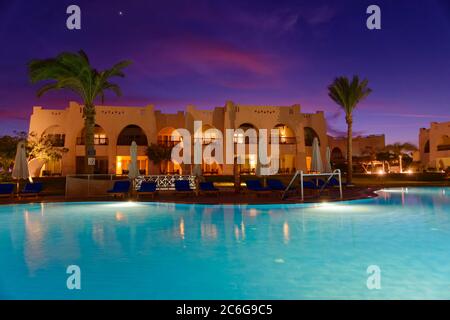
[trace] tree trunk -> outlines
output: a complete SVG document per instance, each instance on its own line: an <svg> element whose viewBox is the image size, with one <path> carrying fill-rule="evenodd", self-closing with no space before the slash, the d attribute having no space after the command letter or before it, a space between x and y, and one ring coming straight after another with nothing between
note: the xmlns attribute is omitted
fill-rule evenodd
<svg viewBox="0 0 450 320"><path fill-rule="evenodd" d="M352 158L352 116L350 115L346 116L346 120L348 128L347 131L347 165L348 163L347 170L347 185L350 185L352 182L353 166L352 168L353 163Z"/></svg>
<svg viewBox="0 0 450 320"><path fill-rule="evenodd" d="M235 193L239 193L240 191L240 175L238 171L237 157L234 157L233 170L234 181L234 185Z"/></svg>
<svg viewBox="0 0 450 320"><path fill-rule="evenodd" d="M85 136L85 174L93 174L94 172L95 165L89 165L88 158L95 158L94 134L95 126L95 106L93 105L86 104L84 110Z"/></svg>

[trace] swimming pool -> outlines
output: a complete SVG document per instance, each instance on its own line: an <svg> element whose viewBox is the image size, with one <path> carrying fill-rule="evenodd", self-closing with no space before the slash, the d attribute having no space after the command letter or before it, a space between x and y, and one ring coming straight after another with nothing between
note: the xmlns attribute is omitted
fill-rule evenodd
<svg viewBox="0 0 450 320"><path fill-rule="evenodd" d="M0 298L5 299L276 299L365 299L403 298L450 299L450 188L409 188L380 190L378 198L350 202L294 205L191 205L156 203L115 202L111 203L65 203L10 205L0 205ZM81 290L69 290L66 285L68 265L78 265L81 271ZM366 283L369 276L366 269L372 265L378 266L381 273L381 289L369 290Z"/></svg>

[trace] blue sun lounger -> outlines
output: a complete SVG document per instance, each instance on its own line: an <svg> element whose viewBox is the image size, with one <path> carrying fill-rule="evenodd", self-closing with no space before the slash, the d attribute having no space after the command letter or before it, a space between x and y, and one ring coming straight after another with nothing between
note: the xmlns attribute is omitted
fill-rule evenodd
<svg viewBox="0 0 450 320"><path fill-rule="evenodd" d="M303 181L303 188L308 189L316 190L320 189L320 185L319 187L314 181Z"/></svg>
<svg viewBox="0 0 450 320"><path fill-rule="evenodd" d="M120 181L115 181L112 189L111 189L106 192L114 197L119 196L124 197L129 194L131 184L129 180L118 180Z"/></svg>
<svg viewBox="0 0 450 320"><path fill-rule="evenodd" d="M0 184L0 197L9 197L13 198L14 194L14 189L15 185L13 184L7 183L9 184Z"/></svg>
<svg viewBox="0 0 450 320"><path fill-rule="evenodd" d="M28 196L34 196L37 198L40 193L42 192L43 188L43 184L39 182L35 182L37 183L26 183L26 184L19 194L19 197Z"/></svg>
<svg viewBox="0 0 450 320"><path fill-rule="evenodd" d="M191 183L187 180L178 180L176 181L175 182L175 189L176 193L186 194L189 193L193 193L195 189L191 189L190 184Z"/></svg>
<svg viewBox="0 0 450 320"><path fill-rule="evenodd" d="M137 191L137 195L138 199L140 196L147 195L151 195L153 199L154 197L157 192L157 186L156 182L145 182L145 181L141 183L140 187Z"/></svg>
<svg viewBox="0 0 450 320"><path fill-rule="evenodd" d="M283 191L287 188L286 187L280 180L276 179L267 179L267 183L268 187L269 188L273 191Z"/></svg>
<svg viewBox="0 0 450 320"><path fill-rule="evenodd" d="M271 193L272 191L270 188L262 186L260 181L258 180L247 180L246 182L247 190L256 194L264 194Z"/></svg>
<svg viewBox="0 0 450 320"><path fill-rule="evenodd" d="M206 194L214 194L218 196L219 194L219 189L214 186L213 182L208 181L206 182L200 182L199 184L200 192Z"/></svg>

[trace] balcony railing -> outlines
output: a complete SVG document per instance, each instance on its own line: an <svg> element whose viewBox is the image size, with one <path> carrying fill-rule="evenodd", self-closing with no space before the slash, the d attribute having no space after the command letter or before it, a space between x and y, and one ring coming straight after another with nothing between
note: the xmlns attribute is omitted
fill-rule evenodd
<svg viewBox="0 0 450 320"><path fill-rule="evenodd" d="M281 144L296 144L296 138L294 137L279 137L278 143ZM270 143L272 143L271 141Z"/></svg>
<svg viewBox="0 0 450 320"><path fill-rule="evenodd" d="M450 144L446 144L444 145L438 145L437 148L438 151L449 151L450 149Z"/></svg>
<svg viewBox="0 0 450 320"><path fill-rule="evenodd" d="M179 143L183 141L179 140L166 140L158 139L157 144L161 146L169 147L173 147Z"/></svg>
<svg viewBox="0 0 450 320"><path fill-rule="evenodd" d="M235 144L258 144L258 140L257 138L243 137L234 137L233 140Z"/></svg>
<svg viewBox="0 0 450 320"><path fill-rule="evenodd" d="M233 138L235 145L236 143L243 144L258 144L258 139L256 138L245 137L245 141L243 137L235 137ZM294 137L279 137L278 142L280 144L296 144L296 138ZM269 143L272 143L270 137L269 139Z"/></svg>
<svg viewBox="0 0 450 320"><path fill-rule="evenodd" d="M109 141L108 138L94 138L94 145L108 145ZM85 141L86 141L85 137L78 137L77 140L77 145L85 145Z"/></svg>
<svg viewBox="0 0 450 320"><path fill-rule="evenodd" d="M203 145L207 145L219 139L215 138L195 138L194 141L196 143L201 143Z"/></svg>
<svg viewBox="0 0 450 320"><path fill-rule="evenodd" d="M126 135L122 135L124 136L119 136L117 143L118 146L129 146L131 145L134 140L138 146L147 146L147 140L146 136L138 135L139 136Z"/></svg>

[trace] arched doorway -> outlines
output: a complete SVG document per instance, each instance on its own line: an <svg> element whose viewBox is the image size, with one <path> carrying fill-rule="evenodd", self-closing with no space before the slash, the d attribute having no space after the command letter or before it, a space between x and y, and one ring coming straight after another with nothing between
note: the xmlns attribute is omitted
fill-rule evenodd
<svg viewBox="0 0 450 320"><path fill-rule="evenodd" d="M258 132L256 127L250 123L244 123L239 126L239 127L237 131L239 131L234 133L234 143L241 144L245 143L246 144L256 144L257 142Z"/></svg>
<svg viewBox="0 0 450 320"><path fill-rule="evenodd" d="M289 127L283 124L279 124L275 126L274 129L278 129L279 133L279 143L282 144L294 144L296 143L296 139L294 131Z"/></svg>
<svg viewBox="0 0 450 320"><path fill-rule="evenodd" d="M45 141L45 143L50 142L53 147L58 147L63 148L65 145L65 131L60 125L54 125L49 127L43 132L41 136ZM35 161L36 164L42 164L42 167L36 169L35 172L39 172L39 175L46 176L58 176L62 175L62 159L42 159L39 161Z"/></svg>
<svg viewBox="0 0 450 320"><path fill-rule="evenodd" d="M158 132L157 141L158 146L171 150L174 146L183 141L181 136L175 128L171 127L165 127ZM168 175L177 174L182 174L182 169L181 165L170 160L163 160L158 164L154 164L158 167L157 169L160 174Z"/></svg>
<svg viewBox="0 0 450 320"><path fill-rule="evenodd" d="M344 160L344 156L342 151L339 147L335 147L332 149L331 156L331 161L333 162L340 161Z"/></svg>
<svg viewBox="0 0 450 320"><path fill-rule="evenodd" d="M165 127L159 131L157 137L157 141L158 145L169 147L172 147L182 141L182 139L181 135L177 132L175 128L171 127Z"/></svg>
<svg viewBox="0 0 450 320"><path fill-rule="evenodd" d="M117 144L118 146L122 146L131 145L131 144L134 140L138 146L148 146L148 142L147 137L143 129L140 127L136 125L129 125L122 129L122 130L119 135L117 140Z"/></svg>
<svg viewBox="0 0 450 320"><path fill-rule="evenodd" d="M94 145L108 145L108 139L107 135L105 131L100 125L96 124L94 128ZM85 135L86 128L83 128L78 135L76 144L79 145L85 145L86 140Z"/></svg>
<svg viewBox="0 0 450 320"><path fill-rule="evenodd" d="M320 139L317 133L313 128L309 127L304 127L304 138L305 146L308 147L312 147L314 138L317 138L320 146L320 143L321 145Z"/></svg>
<svg viewBox="0 0 450 320"><path fill-rule="evenodd" d="M118 153L116 159L116 174L121 175L128 175L129 171L128 170L131 160L128 146L129 148L134 140L138 146L137 166L141 175L147 174L148 163L148 159L146 155L145 155L148 144L147 136L142 128L136 125L128 125L122 129L117 139L117 147ZM122 147L127 146L127 149Z"/></svg>

